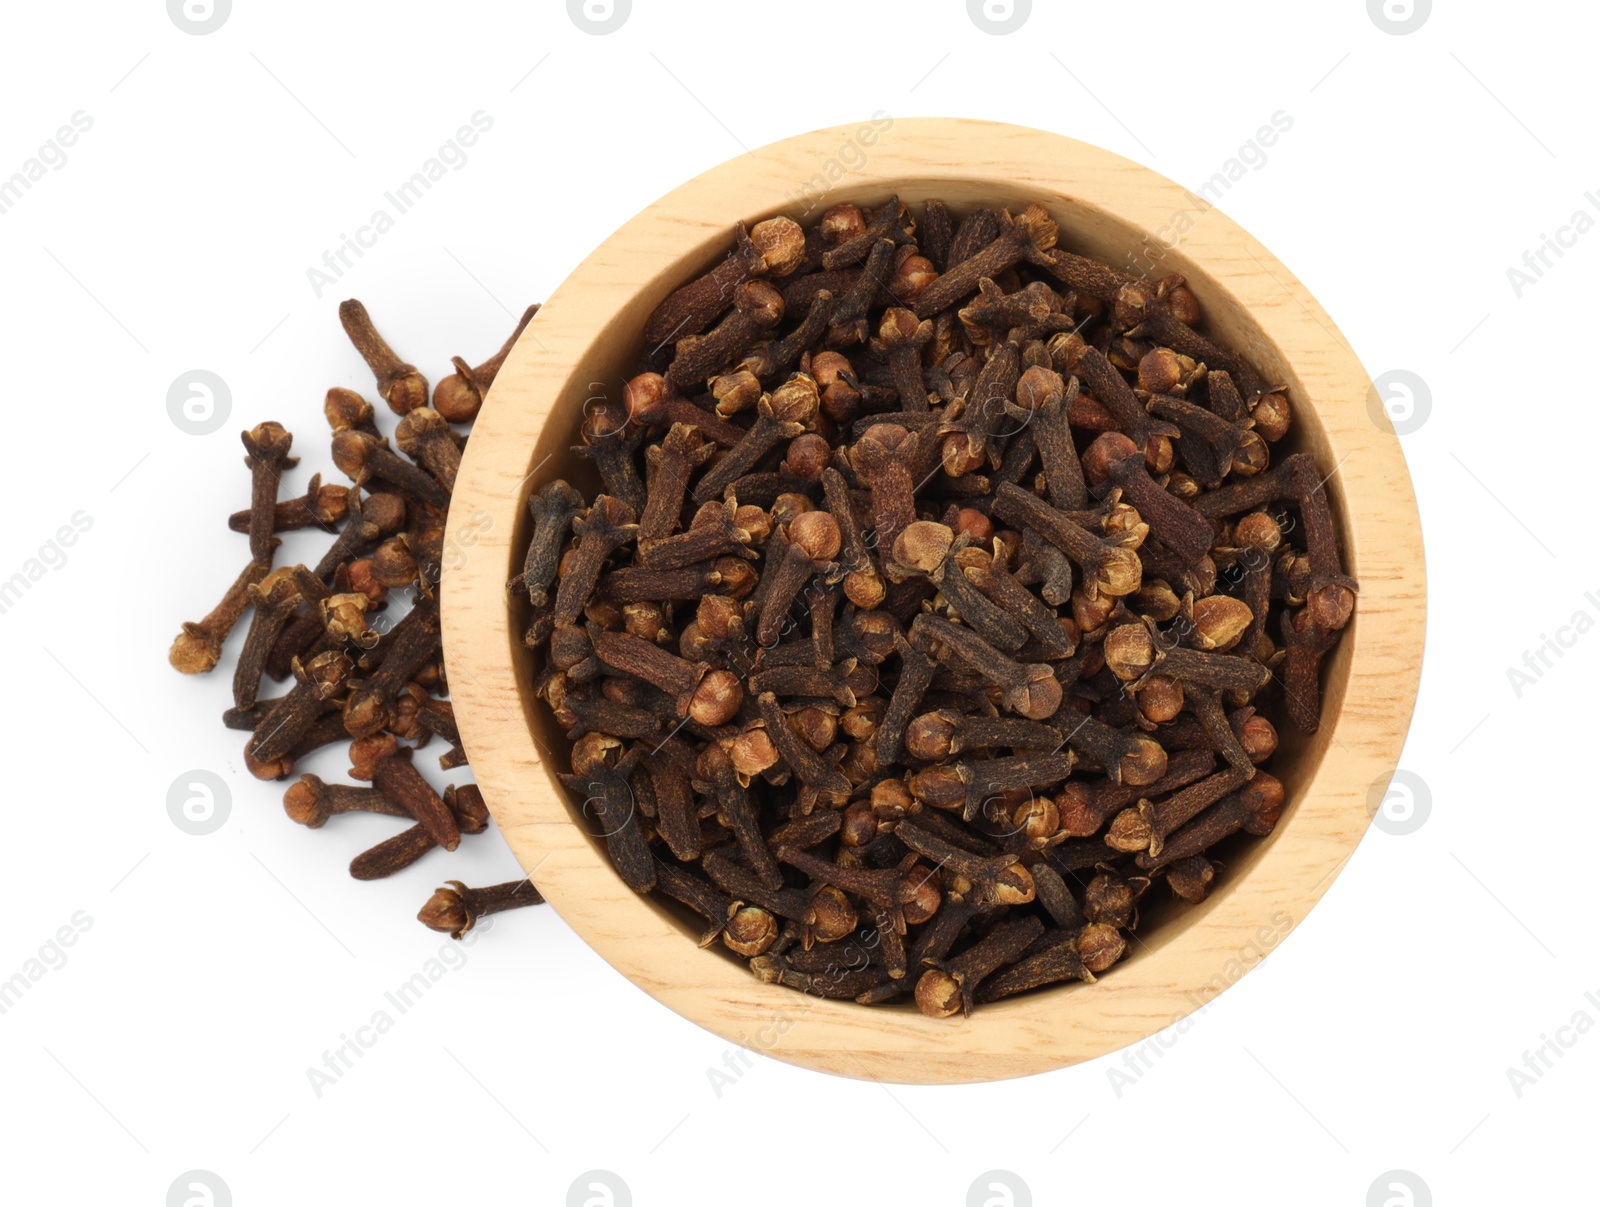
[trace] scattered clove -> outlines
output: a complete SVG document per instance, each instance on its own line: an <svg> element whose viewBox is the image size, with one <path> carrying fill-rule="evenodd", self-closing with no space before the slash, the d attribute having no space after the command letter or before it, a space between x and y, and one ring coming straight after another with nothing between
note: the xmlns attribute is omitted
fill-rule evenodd
<svg viewBox="0 0 1600 1207"><path fill-rule="evenodd" d="M453 880L434 892L418 914L418 919L430 929L450 934L452 938L459 940L474 927L479 918L509 909L543 903L543 898L529 880L524 879L482 888L469 888L461 882Z"/></svg>
<svg viewBox="0 0 1600 1207"><path fill-rule="evenodd" d="M253 609L233 677L233 705L224 716L228 727L250 731L243 763L256 778L286 780L303 758L338 741L350 741L351 777L373 785L332 783L305 772L283 794L283 810L292 821L319 830L335 815L358 812L405 819L412 824L352 859L351 876L362 881L395 875L437 847L454 850L462 835L483 833L491 820L480 790L472 784L450 784L439 794L413 765L413 751L437 733L451 745L439 761L442 769L467 766L440 661L437 585L443 525L460 460L462 438L448 425L471 421L508 352L538 307L531 307L501 352L474 369L456 358L457 373L442 378L429 409L426 380L384 343L359 301L340 306L341 321L378 380L379 392L402 417L394 436L399 452L389 449L370 403L341 386L328 390L323 410L334 436L335 463L353 480L349 487L311 478L303 496L279 499L282 475L293 466L290 433L277 423L263 423L243 433L251 479L249 508L231 513L227 525L247 537L252 558L211 614L183 627L168 656L175 669L195 675L217 667L229 632ZM586 507L578 493L559 481L546 487L533 502L535 546L513 586L519 596L549 612L564 544ZM422 921L460 938L480 916L542 900L527 881L472 890L452 880L423 910ZM279 533L319 529L336 535L316 566L271 566ZM262 680L292 677L293 686L275 698L261 699ZM412 606L395 620L402 591Z"/></svg>

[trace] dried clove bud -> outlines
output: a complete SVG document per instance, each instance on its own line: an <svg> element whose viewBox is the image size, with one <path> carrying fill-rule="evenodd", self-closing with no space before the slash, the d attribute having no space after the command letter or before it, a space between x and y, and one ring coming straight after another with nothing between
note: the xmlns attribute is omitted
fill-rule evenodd
<svg viewBox="0 0 1600 1207"><path fill-rule="evenodd" d="M415 366L402 361L378 333L364 305L359 300L351 299L341 303L339 309L340 320L353 345L372 371L377 381L379 393L397 414L404 415L415 409L426 405L428 398L428 383Z"/></svg>
<svg viewBox="0 0 1600 1207"><path fill-rule="evenodd" d="M480 917L510 909L540 904L544 899L530 881L525 879L481 888L468 888L463 882L452 880L434 893L419 912L417 919L430 929L450 934L452 938L459 940L474 927Z"/></svg>
<svg viewBox="0 0 1600 1207"><path fill-rule="evenodd" d="M540 309L539 304L533 304L526 309L516 328L497 353L475 368L458 356L451 359L457 371L440 379L433 391L433 407L450 423L462 424L472 422L476 417L486 395L504 363L528 324Z"/></svg>

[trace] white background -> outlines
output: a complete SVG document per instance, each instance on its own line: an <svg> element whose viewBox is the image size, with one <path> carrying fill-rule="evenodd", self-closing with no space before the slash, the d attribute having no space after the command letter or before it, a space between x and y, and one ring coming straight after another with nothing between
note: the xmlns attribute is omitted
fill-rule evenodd
<svg viewBox="0 0 1600 1207"><path fill-rule="evenodd" d="M93 525L0 621L14 758L7 763L0 981L23 968L79 910L92 924L0 1019L6 1202L161 1204L184 1170L210 1171L239 1203L561 1203L584 1170L612 1170L639 1203L963 1202L980 1172L1010 1170L1040 1203L1113 1198L1183 1203L1519 1203L1591 1171L1600 1034L1570 1030L1554 1066L1518 1093L1506 1072L1580 1013L1600 1023L1594 912L1593 676L1600 639L1584 634L1519 695L1507 671L1578 612L1600 620L1590 444L1598 235L1585 231L1519 297L1506 272L1581 211L1600 218L1590 79L1597 18L1580 5L1442 3L1413 34L1387 33L1358 0L1309 4L1039 4L1015 35L983 32L958 0L768 5L637 0L617 33L586 33L560 4L240 1L215 33L184 33L158 0L9 6L0 99L0 179L21 168L78 110L94 125L0 220L0 311L8 385L0 580L22 569L76 512ZM1321 904L1263 964L1163 1046L1017 1082L961 1088L883 1086L826 1077L758 1058L718 1095L708 1073L730 1050L628 985L543 908L506 915L335 1085L316 1096L306 1074L447 943L411 919L439 879L509 880L515 862L492 832L378 885L350 881L346 861L394 828L385 818L343 818L312 834L283 818L280 790L242 770L242 735L219 728L229 678L181 679L164 661L179 620L199 618L243 563L245 542L220 524L248 495L237 432L270 417L301 433L296 487L327 462L319 403L328 385L373 386L337 327L337 301L362 296L396 346L434 379L451 353L479 359L606 234L671 186L749 147L882 110L892 116L961 115L1033 124L1103 145L1197 189L1281 110L1294 123L1221 205L1302 277L1374 375L1404 368L1426 383L1403 438L1425 525L1431 597L1426 671L1402 765L1424 788L1432 809L1408 834L1372 829ZM480 109L493 129L338 285L316 296L306 273ZM231 419L214 435L189 435L167 416L168 386L196 367L218 373L231 389ZM196 769L224 778L232 810L215 834L191 837L168 819L168 787Z"/></svg>

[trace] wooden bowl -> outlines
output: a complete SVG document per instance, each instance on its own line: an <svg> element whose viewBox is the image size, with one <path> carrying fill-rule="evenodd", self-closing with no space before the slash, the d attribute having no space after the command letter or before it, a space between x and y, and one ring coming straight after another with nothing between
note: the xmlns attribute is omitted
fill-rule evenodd
<svg viewBox="0 0 1600 1207"><path fill-rule="evenodd" d="M915 1083L972 1082L1024 1075L1100 1056L1167 1028L1234 982L1303 919L1354 851L1396 762L1415 701L1424 636L1424 563L1417 508L1399 443L1379 409L1368 410L1369 378L1329 317L1282 263L1226 217L1177 184L1104 150L1040 130L965 120L886 120L812 132L728 161L668 193L614 233L550 296L501 371L477 420L450 510L443 601L445 653L456 713L471 764L507 842L554 908L600 955L658 1001L722 1037L798 1065L856 1077ZM1061 224L1061 246L1155 277L1181 271L1202 305L1204 326L1276 383L1286 383L1295 411L1291 447L1311 450L1325 470L1350 569L1361 584L1356 618L1326 666L1323 727L1309 740L1285 727L1274 766L1290 800L1273 836L1238 847L1207 901L1141 928L1130 956L1093 985L1072 984L983 1006L967 1019L930 1020L908 1004L871 1007L814 998L759 982L723 948L696 949L697 927L670 906L627 890L554 776L566 767L565 737L531 689L535 660L521 642L522 617L504 584L520 566L530 493L557 475L588 488L592 480L570 452L587 399L617 398L640 350L643 320L667 293L725 255L734 224L783 213L807 223L835 202L880 203L894 193L911 204L939 196L956 211L1041 202Z"/></svg>

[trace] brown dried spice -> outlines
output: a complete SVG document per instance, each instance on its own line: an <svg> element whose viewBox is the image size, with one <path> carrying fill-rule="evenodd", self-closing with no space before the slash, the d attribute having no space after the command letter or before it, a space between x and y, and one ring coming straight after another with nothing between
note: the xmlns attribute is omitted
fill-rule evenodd
<svg viewBox="0 0 1600 1207"><path fill-rule="evenodd" d="M280 477L296 460L288 455L292 437L279 423L266 422L243 434L251 476L251 507L228 516L229 528L248 535L252 559L210 616L184 627L168 658L183 673L207 673L219 663L223 643L249 607L254 611L234 675L234 705L224 717L229 727L253 730L245 752L246 767L257 778L284 779L313 751L351 736L352 778L373 780L373 788L331 783L306 773L283 796L289 818L315 830L339 813L362 812L414 819L415 824L357 856L350 865L352 877L365 880L392 876L437 846L454 850L463 834L482 833L491 819L477 786L451 784L439 795L411 763L412 751L438 733L452 745L439 761L444 769L467 765L449 702L440 663L436 583L443 525L460 460L461 437L448 425L469 420L536 307L530 308L500 353L475 369L456 358L457 373L443 378L428 409L426 380L383 341L359 301L341 305L341 321L377 379L380 393L402 417L395 435L400 453L388 449L371 405L350 389L329 389L323 411L334 434L334 462L352 478L352 486L325 485L314 475L303 497L279 500ZM538 543L514 585L531 603L544 606L572 520L585 508L579 495L563 483L551 483L534 511ZM543 900L527 881L473 890L453 881L423 909L422 921L460 938L480 916ZM330 532L344 522L318 566L272 567L278 533L319 527ZM387 595L404 589L417 593L412 609L396 624L374 631ZM259 700L263 676L282 680L292 672L297 680L286 695ZM373 479L390 482L394 493L370 493Z"/></svg>
<svg viewBox="0 0 1600 1207"><path fill-rule="evenodd" d="M623 793L616 759L641 760L640 821L612 851L633 888L652 884L699 915L765 981L831 997L877 1002L909 997L936 1017L1063 980L1091 982L1124 955L1152 877L1166 876L1180 900L1202 900L1220 873L1206 852L1235 832L1268 833L1284 804L1270 767L1279 716L1315 728L1321 663L1352 616L1356 585L1343 571L1336 518L1309 454L1271 455L1289 428L1289 395L1201 331L1199 305L1180 276L1146 282L1055 246L1064 235L1042 207L955 215L936 200L920 216L893 198L875 210L837 204L809 234L783 219L738 234L727 261L668 297L643 333L640 373L627 384L627 416L599 462L612 499L531 501L535 522L525 573L528 643L548 658L538 686L573 739L603 738L609 771L575 747L573 783ZM718 674L712 711L685 708ZM1298 525L1267 517L1265 506L1298 509Z"/></svg>

